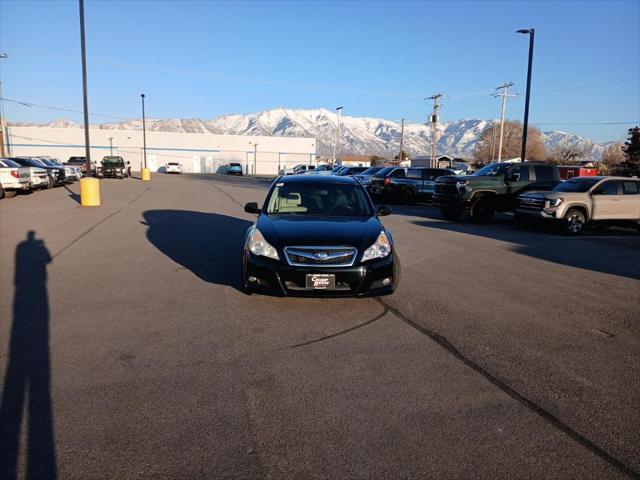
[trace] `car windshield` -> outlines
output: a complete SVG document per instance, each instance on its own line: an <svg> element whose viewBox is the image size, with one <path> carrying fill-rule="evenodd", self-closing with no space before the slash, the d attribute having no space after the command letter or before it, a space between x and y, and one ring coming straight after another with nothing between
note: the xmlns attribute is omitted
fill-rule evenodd
<svg viewBox="0 0 640 480"><path fill-rule="evenodd" d="M103 164L114 164L116 165L125 163L122 157L105 157L102 161Z"/></svg>
<svg viewBox="0 0 640 480"><path fill-rule="evenodd" d="M51 161L47 159L41 158L37 160L41 162L48 166L58 166Z"/></svg>
<svg viewBox="0 0 640 480"><path fill-rule="evenodd" d="M371 167L361 172L361 175L372 175L376 173L382 169L384 167Z"/></svg>
<svg viewBox="0 0 640 480"><path fill-rule="evenodd" d="M384 167L376 173L375 174L374 176L377 177L384 177L391 171L396 167Z"/></svg>
<svg viewBox="0 0 640 480"><path fill-rule="evenodd" d="M266 213L274 215L310 215L333 216L372 216L371 204L362 187L358 185L337 183L316 183L296 182L294 183L278 183L273 189L267 201Z"/></svg>
<svg viewBox="0 0 640 480"><path fill-rule="evenodd" d="M475 176L495 176L501 174L508 168L509 164L499 163L492 163L487 165L471 175Z"/></svg>
<svg viewBox="0 0 640 480"><path fill-rule="evenodd" d="M552 191L557 192L586 192L597 183L601 180L598 178L588 177L586 178L573 178L564 182L560 183L554 187Z"/></svg>

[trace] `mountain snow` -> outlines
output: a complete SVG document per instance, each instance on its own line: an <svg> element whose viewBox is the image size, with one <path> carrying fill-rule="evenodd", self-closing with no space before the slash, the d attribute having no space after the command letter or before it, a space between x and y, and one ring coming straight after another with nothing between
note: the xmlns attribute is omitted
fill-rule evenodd
<svg viewBox="0 0 640 480"><path fill-rule="evenodd" d="M335 140L337 121L337 113L326 109L294 109L278 108L251 114L229 114L206 120L197 118L185 119L146 119L146 127L149 131L215 134L285 136L315 137L317 141L318 155L331 156ZM376 155L391 158L399 152L401 125L397 122L377 118L341 116L340 142L342 154ZM476 144L482 131L494 122L476 119L464 119L459 121L438 123L438 152L471 157ZM580 136L560 131L543 132L543 139L548 149L563 143L585 149L587 158L599 159L605 146ZM431 130L427 124L405 124L404 139L404 149L411 155L429 155ZM112 130L142 130L142 119L134 119L125 121L100 124L97 128ZM78 124L63 119L59 119L47 124L19 124L15 125L63 128L79 128Z"/></svg>

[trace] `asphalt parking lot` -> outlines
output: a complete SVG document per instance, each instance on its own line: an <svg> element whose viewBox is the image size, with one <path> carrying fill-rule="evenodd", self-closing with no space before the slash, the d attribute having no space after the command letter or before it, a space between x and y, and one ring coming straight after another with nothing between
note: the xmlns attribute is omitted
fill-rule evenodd
<svg viewBox="0 0 640 480"><path fill-rule="evenodd" d="M295 299L243 294L240 289L240 258L244 233L254 219L241 208L247 201L263 201L268 183L259 179L196 175L154 175L149 183L132 180L101 180L103 206L92 210L78 206L78 184L0 201L0 454L0 472L7 477L56 478L275 478L638 478L640 461L640 234L623 230L593 230L574 240L548 231L514 228L506 216L489 226L446 222L431 206L398 206L382 221L393 232L402 268L402 282L394 295L377 299Z"/></svg>

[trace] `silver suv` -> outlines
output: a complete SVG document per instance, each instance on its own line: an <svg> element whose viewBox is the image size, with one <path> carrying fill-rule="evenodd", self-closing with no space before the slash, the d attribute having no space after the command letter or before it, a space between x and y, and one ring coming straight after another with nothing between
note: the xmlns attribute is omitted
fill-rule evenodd
<svg viewBox="0 0 640 480"><path fill-rule="evenodd" d="M640 180L636 178L592 176L594 177L575 177L559 184L551 191L530 191L520 195L515 213L517 220L528 219L554 220L560 223L564 232L570 234L579 234L589 222L598 222L612 224L633 225L640 228Z"/></svg>

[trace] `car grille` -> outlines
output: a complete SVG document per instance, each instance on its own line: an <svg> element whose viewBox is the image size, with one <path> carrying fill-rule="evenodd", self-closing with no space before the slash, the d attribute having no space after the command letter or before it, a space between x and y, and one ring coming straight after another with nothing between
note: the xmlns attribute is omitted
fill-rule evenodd
<svg viewBox="0 0 640 480"><path fill-rule="evenodd" d="M518 200L519 207L524 209L541 210L544 206L545 199L537 197L521 196Z"/></svg>
<svg viewBox="0 0 640 480"><path fill-rule="evenodd" d="M434 190L436 194L447 195L454 195L459 193L457 189L456 184L452 183L440 182L436 182Z"/></svg>
<svg viewBox="0 0 640 480"><path fill-rule="evenodd" d="M290 265L297 266L322 267L340 267L351 266L354 264L357 253L356 249L352 247L340 247L305 246L301 247L286 247L284 251L287 261Z"/></svg>

